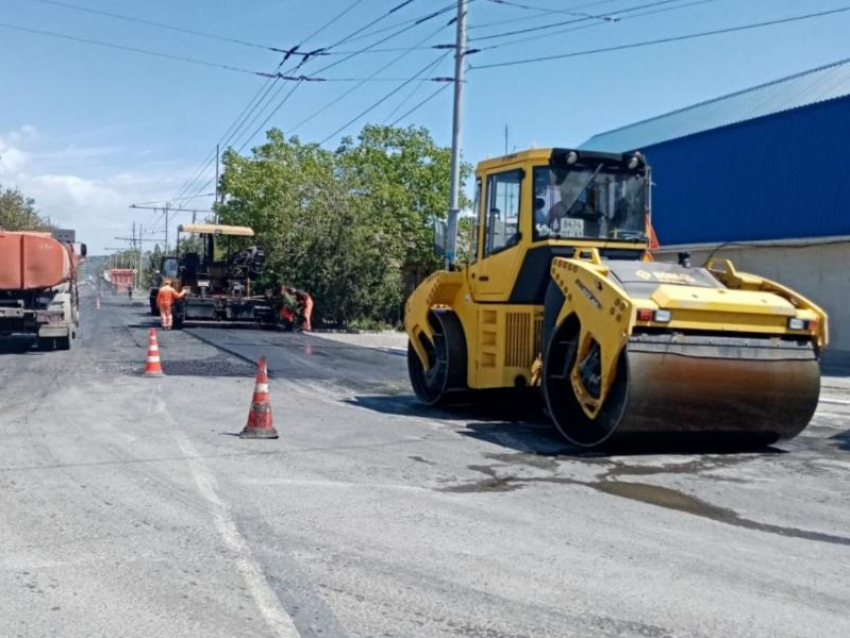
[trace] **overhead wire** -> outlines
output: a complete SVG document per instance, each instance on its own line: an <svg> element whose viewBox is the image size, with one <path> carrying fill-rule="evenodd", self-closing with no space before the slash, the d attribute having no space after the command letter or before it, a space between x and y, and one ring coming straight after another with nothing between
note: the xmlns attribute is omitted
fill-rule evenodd
<svg viewBox="0 0 850 638"><path fill-rule="evenodd" d="M278 78L270 78L258 90L221 137L216 146L218 148L229 143L244 127L256 110L264 101L274 87L279 82ZM341 11L337 12L331 19L325 22L303 39L298 46L302 46L328 29L364 2L366 0L354 0ZM193 175L189 182L185 183L178 194L178 196L197 187L197 182L215 160L216 151L214 147L201 163L201 166ZM288 57L284 55L277 67L277 71L281 70ZM346 42L345 38L327 48ZM364 28L368 28L376 22L372 21ZM273 101L279 94L279 90L272 98ZM205 189L209 181L199 189ZM250 120L252 124L257 118ZM359 29L356 33L363 29Z"/></svg>
<svg viewBox="0 0 850 638"><path fill-rule="evenodd" d="M238 137L240 131L249 129L281 94L286 81L275 78L265 89L261 98L244 118L237 129L224 143L228 144ZM407 5L411 4L415 0L407 0L396 5L351 33L319 51L328 52L352 40L380 22L388 18ZM358 51L348 52L344 58L335 61L317 70L316 73L322 73L343 63L409 30L409 28L404 28ZM294 92L303 84L298 80L295 85L272 110L262 123L247 139L240 148L239 152L247 146L250 142L291 97ZM357 0L318 31L305 38L305 43L329 26L340 19L345 14L363 2L363 0ZM284 82L266 102L266 97L278 81ZM202 191L214 178L199 187ZM265 100L265 103L255 115L256 110ZM417 21L411 26L419 26ZM202 175L206 168L201 171Z"/></svg>
<svg viewBox="0 0 850 638"><path fill-rule="evenodd" d="M243 143L239 148L237 152L241 153L244 149L279 111L292 96L297 89L301 86L302 81L298 81L292 88L268 115L264 121L260 125L251 135L247 137ZM285 84L280 86L285 88Z"/></svg>
<svg viewBox="0 0 850 638"><path fill-rule="evenodd" d="M440 94L450 87L453 84L446 83L441 86L431 94L395 120L390 123L390 126L395 126L402 121L434 99Z"/></svg>
<svg viewBox="0 0 850 638"><path fill-rule="evenodd" d="M315 73L322 73L341 64L358 55L379 46L384 43L405 33L442 14L439 12L435 12L427 16L405 26L359 50L350 54L345 58L330 63L315 71ZM282 103L276 106L272 112L249 138L253 139L279 110L282 106ZM284 101L288 101L292 94L288 94L284 97ZM387 13L384 17L389 16L393 11ZM293 128L296 128L302 124L300 123ZM296 88L302 84L299 82ZM247 145L244 143L242 149ZM272 98L271 103L276 98Z"/></svg>
<svg viewBox="0 0 850 638"><path fill-rule="evenodd" d="M156 21L78 5L57 0L31 0L42 4L55 6L70 10L92 14L144 25L155 28L226 42L256 49L266 50L279 53L286 53L290 50L265 44L261 44L238 38L196 30L185 27L180 27ZM300 53L294 51L293 55L305 56L308 52Z"/></svg>
<svg viewBox="0 0 850 638"><path fill-rule="evenodd" d="M328 29L350 12L366 0L356 0L351 3L344 9L329 20L324 23L306 37L302 39L300 45L305 44Z"/></svg>
<svg viewBox="0 0 850 638"><path fill-rule="evenodd" d="M359 54L364 52L404 33L419 25L420 21L403 28L357 52L353 52L343 59L330 63L316 71L316 73L321 73L337 66L343 63ZM300 79L288 94L280 101L251 135L249 136L238 150L239 153L249 144L278 112L302 83ZM410 0L395 7L379 18L358 30L359 33L377 23L378 21L387 17L412 1ZM283 84L269 102L269 104L273 102L282 91ZM333 47L348 41L349 36L330 46ZM252 124L257 120L256 116L252 121Z"/></svg>
<svg viewBox="0 0 850 638"><path fill-rule="evenodd" d="M215 62L173 54L119 44L88 38L5 23L0 23L0 28L10 30L40 35L128 52L202 66L263 77L268 77L267 73L261 71Z"/></svg>
<svg viewBox="0 0 850 638"><path fill-rule="evenodd" d="M479 51L489 51L497 49L501 49L531 42L538 42L545 39L559 36L568 33L605 26L605 23L595 22L591 22L543 34L538 34L517 39L486 46L480 47ZM666 6L628 15L622 17L618 22L622 22L652 15L682 10L690 7L717 2L719 0L692 0L689 2L672 6Z"/></svg>
<svg viewBox="0 0 850 638"><path fill-rule="evenodd" d="M469 41L474 42L502 38L517 35L554 29L563 26L594 20L594 17L579 17L571 20L559 21L537 26L470 38ZM681 0L655 0L654 2L648 3L625 9L619 11L619 15L633 12L642 9L681 2Z"/></svg>
<svg viewBox="0 0 850 638"><path fill-rule="evenodd" d="M305 124L314 119L353 93L367 82L374 78L384 71L398 63L423 44L441 33L448 25L442 25L436 30L429 34L414 45L406 50L402 55L395 57L388 63L380 67L365 79L318 109L313 111L310 115L303 119L292 127L293 132Z"/></svg>
<svg viewBox="0 0 850 638"><path fill-rule="evenodd" d="M413 82L419 77L426 73L449 55L452 51L446 51L434 61L431 62L423 68L415 75L394 89L348 121L329 135L319 142L323 144L362 118L388 100L394 95ZM452 78L446 78L446 81L453 80Z"/></svg>
<svg viewBox="0 0 850 638"><path fill-rule="evenodd" d="M541 8L521 3L514 2L511 0L485 0L488 2L499 5L512 7L535 12L539 18L551 15L567 15L577 17L584 17L608 21L616 21L617 17L614 15L600 14L602 15L595 15L568 9Z"/></svg>
<svg viewBox="0 0 850 638"><path fill-rule="evenodd" d="M834 15L850 11L850 5L840 8L767 21L763 21L719 29L650 40L639 42L567 53L488 64L472 66L472 70L479 70L529 64L561 59L571 58L657 45L744 31L751 30Z"/></svg>
<svg viewBox="0 0 850 638"><path fill-rule="evenodd" d="M162 204L169 203L178 200L176 199L170 199L166 200L154 200L152 201L138 202L133 205L140 206L145 205ZM191 197L187 197L179 198L179 200L188 200L203 197L212 196L216 193L204 193L204 194Z"/></svg>
<svg viewBox="0 0 850 638"><path fill-rule="evenodd" d="M534 20L545 18L548 14L540 13L542 14L520 17L516 17L509 19L503 19L487 22L471 24L468 28L470 32L475 30L491 28L495 26L501 26L501 25ZM614 2L622 2L625 0L598 0L594 2L591 2L569 7L570 9L575 10L607 4Z"/></svg>
<svg viewBox="0 0 850 638"><path fill-rule="evenodd" d="M347 39L348 43L364 39L404 26L418 24L442 15L450 11L456 11L457 5L455 1L436 10L424 15L409 19L363 34ZM471 4L477 0L468 0L467 4ZM337 52L337 54L345 54L349 52Z"/></svg>
<svg viewBox="0 0 850 638"><path fill-rule="evenodd" d="M382 123L383 125L387 125L398 112L420 91L425 84L423 83L418 83L413 88L386 116ZM445 84L439 88L445 88Z"/></svg>

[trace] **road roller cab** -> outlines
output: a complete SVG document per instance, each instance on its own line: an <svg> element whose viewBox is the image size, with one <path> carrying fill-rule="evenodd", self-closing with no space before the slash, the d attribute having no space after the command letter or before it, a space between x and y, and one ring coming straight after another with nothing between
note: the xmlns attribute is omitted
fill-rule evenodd
<svg viewBox="0 0 850 638"><path fill-rule="evenodd" d="M804 297L764 278L738 272L728 260L712 260L704 267L653 262L649 255L651 170L641 154L609 154L560 149L537 149L482 162L476 171L475 219L468 263L432 274L406 302L405 324L410 340L408 359L411 383L420 401L436 405L460 391L539 386L552 420L567 440L590 447L617 440L686 437L694 439L706 437L766 443L796 435L809 423L819 396L819 356L827 341L826 313Z"/></svg>

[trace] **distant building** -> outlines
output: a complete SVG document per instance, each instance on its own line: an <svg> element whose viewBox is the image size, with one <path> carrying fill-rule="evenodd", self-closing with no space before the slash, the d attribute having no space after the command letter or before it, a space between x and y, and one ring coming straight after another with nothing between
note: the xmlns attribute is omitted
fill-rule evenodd
<svg viewBox="0 0 850 638"><path fill-rule="evenodd" d="M662 246L662 258L673 258L679 250L690 250L695 263L711 254L732 259L739 269L760 274L790 286L823 306L829 314L832 339L826 363L850 365L850 304L843 303L850 295L850 110L850 59L594 136L582 145L584 149L617 152L638 150L646 155L653 170L653 223Z"/></svg>

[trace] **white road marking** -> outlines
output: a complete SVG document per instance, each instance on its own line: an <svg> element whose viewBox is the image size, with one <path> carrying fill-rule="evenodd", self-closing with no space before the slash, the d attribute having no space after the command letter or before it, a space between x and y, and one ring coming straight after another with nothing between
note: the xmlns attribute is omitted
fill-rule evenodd
<svg viewBox="0 0 850 638"><path fill-rule="evenodd" d="M820 403L830 404L837 405L850 405L850 401L846 400L832 399L821 398Z"/></svg>
<svg viewBox="0 0 850 638"><path fill-rule="evenodd" d="M217 481L206 465L200 458L195 447L183 432L177 431L174 435L182 452L186 455L188 464L200 494L210 503L215 525L225 544L236 555L236 565L267 625L281 638L300 638L300 634L294 624L293 620L281 606L279 599L269 584L260 566L253 557L250 548L224 505L219 498L216 490Z"/></svg>

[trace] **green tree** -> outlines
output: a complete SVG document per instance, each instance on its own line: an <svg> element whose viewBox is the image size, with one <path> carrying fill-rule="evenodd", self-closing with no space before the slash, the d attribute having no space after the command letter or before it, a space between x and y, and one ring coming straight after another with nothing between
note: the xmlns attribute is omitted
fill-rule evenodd
<svg viewBox="0 0 850 638"><path fill-rule="evenodd" d="M19 189L4 188L0 187L0 228L11 231L26 230L44 231L49 230L49 225L46 220L39 215L35 207L35 201L31 198L25 197Z"/></svg>
<svg viewBox="0 0 850 638"><path fill-rule="evenodd" d="M153 250L145 253L143 260L143 269L140 278L142 287L148 289L160 285L159 273L163 252L159 244L155 244Z"/></svg>
<svg viewBox="0 0 850 638"><path fill-rule="evenodd" d="M314 294L317 316L339 325L359 321L398 321L404 294L404 271L413 267L426 274L441 265L432 255L433 219L445 217L450 157L448 149L438 147L425 129L367 126L356 140L347 137L335 152L313 144L304 144L296 137L287 140L279 130L268 131L266 143L254 149L252 157L243 157L232 151L225 153L221 188L228 201L218 207L222 222L252 226L267 251L268 282L291 284Z"/></svg>

